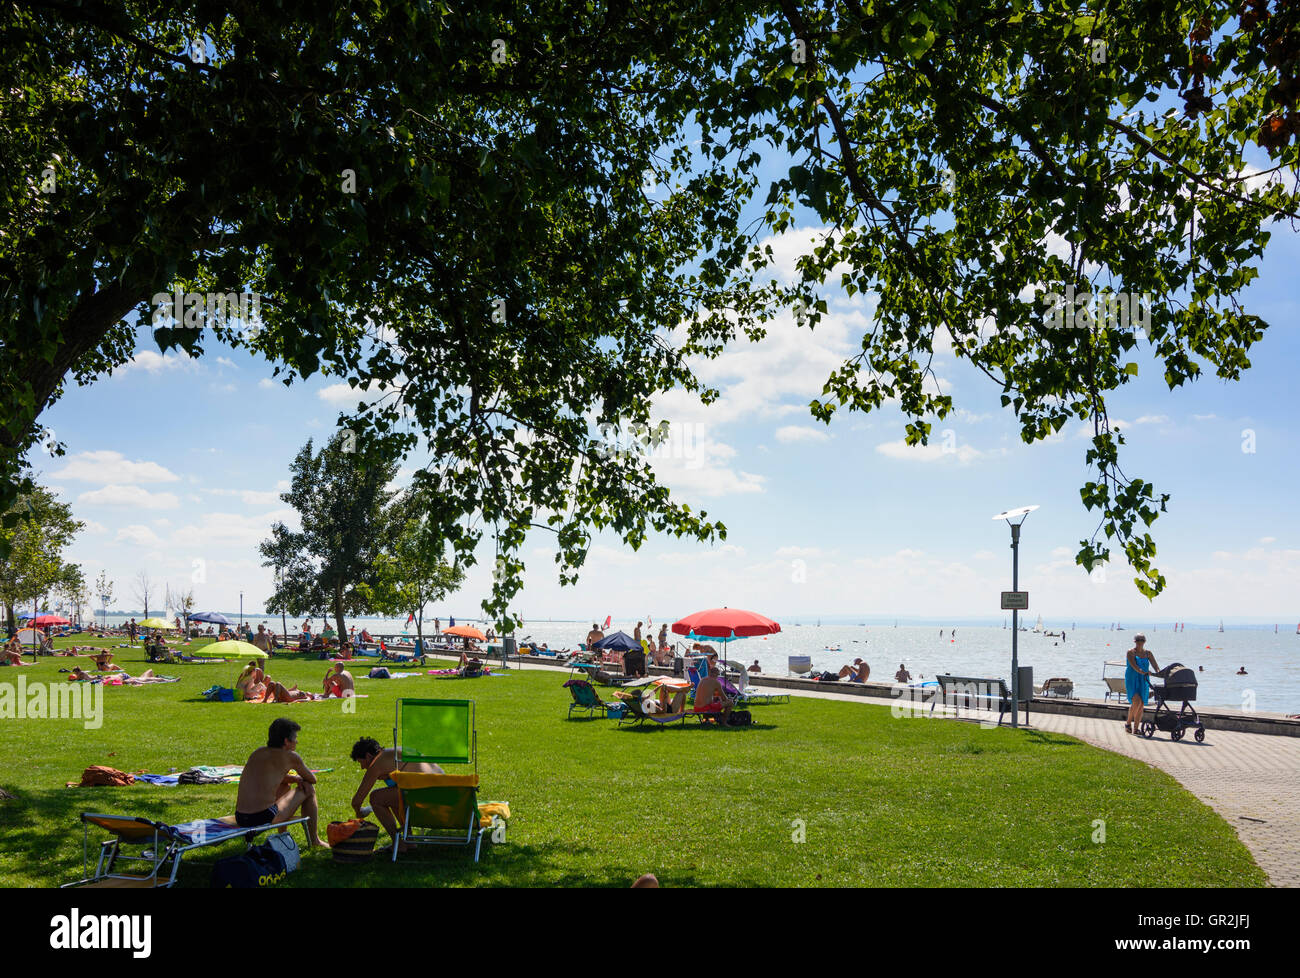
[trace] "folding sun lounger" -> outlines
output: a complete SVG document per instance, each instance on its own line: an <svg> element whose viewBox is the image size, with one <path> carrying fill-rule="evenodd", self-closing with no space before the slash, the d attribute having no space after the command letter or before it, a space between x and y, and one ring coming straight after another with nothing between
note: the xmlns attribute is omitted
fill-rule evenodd
<svg viewBox="0 0 1300 978"><path fill-rule="evenodd" d="M477 771L475 713L473 700L397 699L396 707L395 745L399 762L474 764L473 773L437 774L394 770L390 776L400 791L404 811L401 829L393 845L392 860L396 861L401 843L473 847L474 861L478 862L484 832L488 832L493 842L503 842L509 813L508 802L481 803L478 798L479 778Z"/></svg>
<svg viewBox="0 0 1300 978"><path fill-rule="evenodd" d="M224 819L206 819L171 825L136 816L82 813L83 830L83 872L89 871L88 846L89 830L92 825L108 831L113 837L101 843L95 873L63 887L126 888L168 888L174 885L184 854L241 837L251 849L258 834L308 822L306 816L253 828L242 828ZM118 862L145 863L147 872L127 873L116 871ZM124 843L130 846L140 845L142 850L139 855L128 855L121 850Z"/></svg>
<svg viewBox="0 0 1300 978"><path fill-rule="evenodd" d="M606 713L611 705L602 701L589 681L584 679L571 679L563 685L571 692L572 701L568 710L568 718L571 718L574 710L585 710L589 718L595 712Z"/></svg>

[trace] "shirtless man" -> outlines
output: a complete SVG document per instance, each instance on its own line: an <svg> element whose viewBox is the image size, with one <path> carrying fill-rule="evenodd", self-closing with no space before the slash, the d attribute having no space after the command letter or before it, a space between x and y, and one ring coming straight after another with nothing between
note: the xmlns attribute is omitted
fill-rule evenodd
<svg viewBox="0 0 1300 978"><path fill-rule="evenodd" d="M269 634L266 630L265 625L259 624L258 630L251 643L261 651L268 653L268 655L273 654L274 644Z"/></svg>
<svg viewBox="0 0 1300 978"><path fill-rule="evenodd" d="M351 758L361 766L365 773L351 803L357 818L363 818L367 812L362 808L368 793L371 809L393 839L398 838L400 823L404 816L399 790L390 775L395 771L441 774L443 770L436 764L421 762L398 762L395 749L384 749L374 738L360 738L351 750ZM411 846L404 843L398 847L400 852L407 851ZM375 788L376 782L382 779L386 787Z"/></svg>
<svg viewBox="0 0 1300 978"><path fill-rule="evenodd" d="M847 678L851 681L864 683L867 682L870 674L870 666L859 658L854 660L853 665L845 665L840 671L838 675L839 680Z"/></svg>
<svg viewBox="0 0 1300 978"><path fill-rule="evenodd" d="M895 678L898 683L906 683L911 681L911 675L906 669L905 664L901 663Z"/></svg>
<svg viewBox="0 0 1300 978"><path fill-rule="evenodd" d="M269 726L267 746L255 750L249 757L242 771L239 783L235 817L236 824L245 829L288 821L300 808L307 819L308 846L328 846L319 836L317 821L318 809L315 791L316 778L296 751L300 724L286 718L278 718Z"/></svg>
<svg viewBox="0 0 1300 978"><path fill-rule="evenodd" d="M335 662L331 669L327 671L323 684L326 697L334 696L341 697L355 696L355 688L354 677L344 667L344 662Z"/></svg>
<svg viewBox="0 0 1300 978"><path fill-rule="evenodd" d="M589 651L593 644L603 638L603 632L599 629L597 625L593 623L592 627L588 634L586 644Z"/></svg>
<svg viewBox="0 0 1300 978"><path fill-rule="evenodd" d="M734 700L727 696L718 678L719 674L716 666L711 665L709 669L709 675L701 679L697 688L695 696L695 712L720 712L723 725L727 723L731 712L734 706Z"/></svg>

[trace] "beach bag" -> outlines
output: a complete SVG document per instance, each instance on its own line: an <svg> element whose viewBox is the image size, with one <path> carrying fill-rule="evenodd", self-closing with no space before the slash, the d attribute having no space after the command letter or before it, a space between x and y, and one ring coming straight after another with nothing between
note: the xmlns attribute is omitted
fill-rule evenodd
<svg viewBox="0 0 1300 978"><path fill-rule="evenodd" d="M278 853L284 864L285 872L295 872L300 866L300 853L295 839L287 832L272 834L268 839L267 846Z"/></svg>
<svg viewBox="0 0 1300 978"><path fill-rule="evenodd" d="M748 726L752 725L752 715L750 711L746 710L733 710L730 714L728 720L727 725L733 727Z"/></svg>
<svg viewBox="0 0 1300 978"><path fill-rule="evenodd" d="M372 668L367 676L372 679L389 679L390 675L389 671L386 667L378 666Z"/></svg>
<svg viewBox="0 0 1300 978"><path fill-rule="evenodd" d="M214 864L211 884L212 888L256 888L272 886L283 881L287 873L283 856L270 845L266 844L251 848L241 855L220 859Z"/></svg>
<svg viewBox="0 0 1300 978"><path fill-rule="evenodd" d="M79 786L125 786L133 784L135 780L133 775L105 766L94 765L85 769Z"/></svg>
<svg viewBox="0 0 1300 978"><path fill-rule="evenodd" d="M219 685L215 685L202 692L203 696L210 701L229 702L233 702L235 698L233 690Z"/></svg>
<svg viewBox="0 0 1300 978"><path fill-rule="evenodd" d="M327 839L330 843L332 858L338 863L361 863L371 860L379 833L379 826L367 820L354 819L348 822L333 822L327 828Z"/></svg>

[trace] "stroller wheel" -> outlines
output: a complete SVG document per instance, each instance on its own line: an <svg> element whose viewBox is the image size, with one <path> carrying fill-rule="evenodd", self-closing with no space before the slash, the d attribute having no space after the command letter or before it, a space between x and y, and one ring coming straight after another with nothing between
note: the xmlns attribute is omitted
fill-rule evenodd
<svg viewBox="0 0 1300 978"><path fill-rule="evenodd" d="M1153 722L1149 721L1144 721L1141 726L1141 733L1148 739L1154 736L1155 726Z"/></svg>
<svg viewBox="0 0 1300 978"><path fill-rule="evenodd" d="M1203 727L1199 727L1195 734L1195 740L1199 743L1203 743L1205 738L1205 731Z"/></svg>
<svg viewBox="0 0 1300 978"><path fill-rule="evenodd" d="M1170 735L1172 740L1176 742L1181 740L1183 736L1183 731L1179 729L1172 730Z"/></svg>

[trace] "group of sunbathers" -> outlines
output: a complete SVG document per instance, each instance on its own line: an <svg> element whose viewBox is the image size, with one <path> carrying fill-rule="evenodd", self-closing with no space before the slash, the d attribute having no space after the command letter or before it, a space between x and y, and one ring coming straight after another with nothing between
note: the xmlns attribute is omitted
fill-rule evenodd
<svg viewBox="0 0 1300 978"><path fill-rule="evenodd" d="M251 660L236 679L235 690L240 699L250 702L265 703L269 702L282 703L327 699L333 697L341 698L355 695L355 684L353 676L345 669L343 661L335 661L327 671L323 680L321 694L299 689L296 684L290 688L267 676L256 660Z"/></svg>
<svg viewBox="0 0 1300 978"><path fill-rule="evenodd" d="M307 819L307 837L311 846L328 846L318 832L318 805L315 788L316 778L297 751L299 724L286 718L278 718L269 726L267 746L254 751L242 769L236 803L235 821L240 827L249 828L288 821L300 810ZM373 738L363 737L351 749L351 757L365 772L350 804L359 819L373 812L392 839L398 837L403 813L400 792L391 774L396 771L442 774L442 769L436 764L399 762L394 749L384 747ZM404 851L410 847L403 843L398 851ZM383 787L375 787L382 779Z"/></svg>

